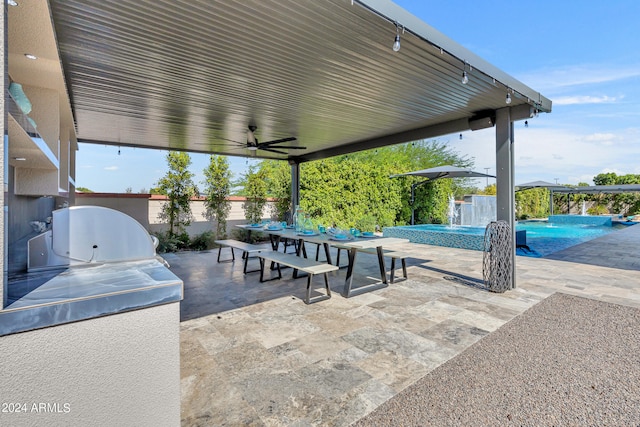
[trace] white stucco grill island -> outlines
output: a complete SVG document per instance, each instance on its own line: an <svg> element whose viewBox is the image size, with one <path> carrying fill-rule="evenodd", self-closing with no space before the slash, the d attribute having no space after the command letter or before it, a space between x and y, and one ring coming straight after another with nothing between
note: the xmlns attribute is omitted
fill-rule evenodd
<svg viewBox="0 0 640 427"><path fill-rule="evenodd" d="M169 270L156 256L154 240L136 220L116 210L95 206L77 206L55 210L52 214L51 228L28 241L29 272L12 280L9 304L0 313L0 335L19 332L169 303L178 302L182 299L183 282Z"/></svg>

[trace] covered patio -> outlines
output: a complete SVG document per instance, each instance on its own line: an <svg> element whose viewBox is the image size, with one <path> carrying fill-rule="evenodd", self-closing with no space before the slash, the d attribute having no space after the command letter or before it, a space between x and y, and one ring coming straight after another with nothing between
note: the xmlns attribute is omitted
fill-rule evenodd
<svg viewBox="0 0 640 427"><path fill-rule="evenodd" d="M514 227L514 122L551 111L551 100L492 65L391 2L380 0L335 0L323 2L296 2L284 5L276 1L250 3L227 1L205 7L188 2L163 1L127 5L112 1L85 0L72 2L58 1L51 4L51 12L80 142L177 150L284 160L292 166L292 205L299 203L300 163L363 150L449 134L496 127L497 217Z"/></svg>

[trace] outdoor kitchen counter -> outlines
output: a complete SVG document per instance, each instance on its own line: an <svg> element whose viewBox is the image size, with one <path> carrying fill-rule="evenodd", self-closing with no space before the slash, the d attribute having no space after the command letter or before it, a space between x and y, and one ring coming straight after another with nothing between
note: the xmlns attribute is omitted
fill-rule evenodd
<svg viewBox="0 0 640 427"><path fill-rule="evenodd" d="M183 296L183 282L157 259L98 264L93 264L68 268L7 306L0 313L0 336L19 332L134 310L180 301Z"/></svg>

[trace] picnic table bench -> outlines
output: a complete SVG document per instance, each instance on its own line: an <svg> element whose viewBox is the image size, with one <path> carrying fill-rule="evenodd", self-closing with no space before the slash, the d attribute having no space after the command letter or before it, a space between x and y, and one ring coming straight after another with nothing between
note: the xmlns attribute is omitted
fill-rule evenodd
<svg viewBox="0 0 640 427"><path fill-rule="evenodd" d="M294 275L298 270L307 273L307 283L305 303L308 304L331 298L331 294L328 277L329 272L338 270L338 266L305 258L292 254L273 251L260 251L257 255L260 259L261 269L260 282L277 279L264 279L264 273L265 261L271 261L277 265L278 275L277 280L282 278L280 267L282 265L290 267L294 269ZM312 302L310 296L312 279L315 274L323 274L325 283L326 295L319 298L315 298Z"/></svg>
<svg viewBox="0 0 640 427"><path fill-rule="evenodd" d="M408 277L407 275L406 258L410 258L410 254L403 252L391 250L383 250L383 256L391 258L390 275L390 283L394 283L396 264L397 259L401 260L401 265L403 274L403 278L405 281ZM375 254L377 253L376 249L372 248L362 249L361 252L369 254Z"/></svg>
<svg viewBox="0 0 640 427"><path fill-rule="evenodd" d="M224 240L215 240L214 243L219 244L219 249L217 259L217 263L226 262L234 262L235 258L234 249L237 249L243 251L242 257L244 261L244 266L243 271L245 274L248 273L260 271L259 269L247 271L247 267L249 256L252 254L256 254L262 251L267 250L264 247L236 240L228 239ZM221 251L224 246L230 248L232 257L231 259L224 260L220 260Z"/></svg>

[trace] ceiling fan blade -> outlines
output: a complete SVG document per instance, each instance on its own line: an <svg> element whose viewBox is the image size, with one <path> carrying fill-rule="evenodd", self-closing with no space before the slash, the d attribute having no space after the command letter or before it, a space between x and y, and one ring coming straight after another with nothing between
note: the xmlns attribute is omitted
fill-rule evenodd
<svg viewBox="0 0 640 427"><path fill-rule="evenodd" d="M287 155L289 154L286 152L274 149L272 148L264 147L259 149L261 149L261 150L275 153Z"/></svg>
<svg viewBox="0 0 640 427"><path fill-rule="evenodd" d="M307 147L297 146L281 146L279 145L273 148L284 149L307 149Z"/></svg>
<svg viewBox="0 0 640 427"><path fill-rule="evenodd" d="M269 141L260 143L259 145L262 146L267 146L284 142L287 142L292 141L297 139L294 137L287 137L289 138L285 138Z"/></svg>

